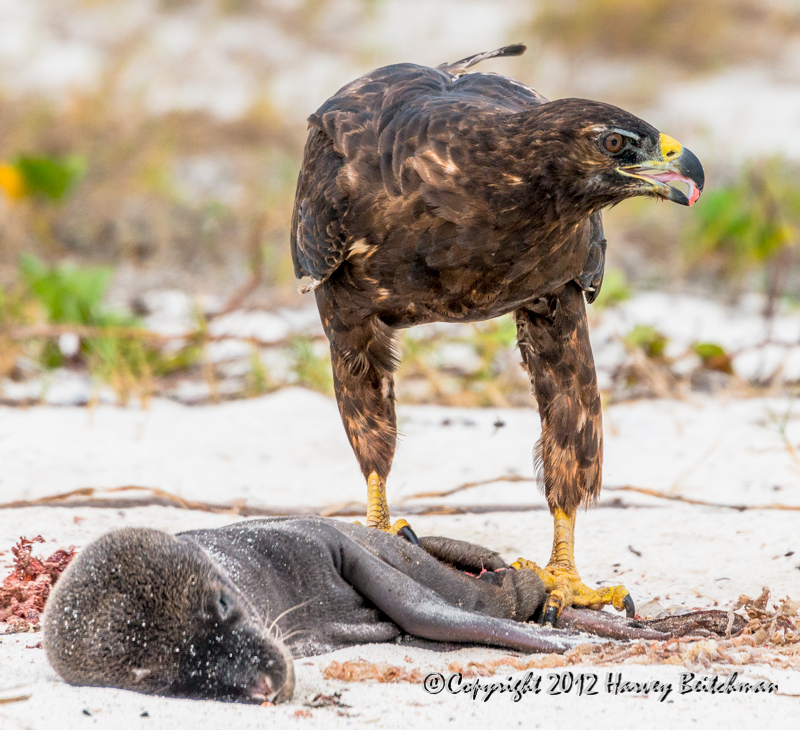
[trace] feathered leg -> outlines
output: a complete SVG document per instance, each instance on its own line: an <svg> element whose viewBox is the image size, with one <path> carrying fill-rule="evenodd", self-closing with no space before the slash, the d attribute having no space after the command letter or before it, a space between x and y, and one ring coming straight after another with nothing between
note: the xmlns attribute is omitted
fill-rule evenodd
<svg viewBox="0 0 800 730"><path fill-rule="evenodd" d="M367 481L368 495L366 525L397 534L418 544L418 539L404 519L391 524L386 494L386 482L393 460L397 435L393 375L398 365L394 330L374 316L356 321L343 321L341 315L328 305L329 293L324 285L317 292L317 299L324 327L330 343L334 389L344 427L363 474Z"/></svg>
<svg viewBox="0 0 800 730"><path fill-rule="evenodd" d="M552 623L564 607L570 605L600 607L610 603L632 616L634 609L632 598L622 586L593 590L583 584L574 563L574 526L578 507L595 501L600 492L602 464L602 421L601 406L588 330L583 293L575 283L570 283L557 293L539 299L530 307L516 311L519 348L538 402L542 424L542 435L536 451L545 493L554 519L554 538L550 561L543 570L530 561L520 559L514 566L534 569L540 575L549 593L544 615L545 623Z"/></svg>

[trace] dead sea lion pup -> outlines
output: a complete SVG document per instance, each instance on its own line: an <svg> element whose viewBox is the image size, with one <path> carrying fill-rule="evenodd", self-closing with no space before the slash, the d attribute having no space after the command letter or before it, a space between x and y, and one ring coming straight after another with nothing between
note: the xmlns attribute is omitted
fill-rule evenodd
<svg viewBox="0 0 800 730"><path fill-rule="evenodd" d="M217 529L198 530L171 535L153 529L127 528L104 535L81 551L58 581L47 604L43 621L45 650L52 666L70 684L114 687L159 695L247 702L282 701L291 698L294 685L292 658L318 654L355 644L390 641L406 635L437 642L477 643L525 651L563 651L580 641L564 632L524 624L544 602L545 589L534 571L510 569L495 552L468 543L440 538L423 538L424 549L381 531L324 518L290 517L248 521Z"/></svg>
<svg viewBox="0 0 800 730"><path fill-rule="evenodd" d="M42 622L47 656L58 673L70 684L114 687L167 696L249 702L289 700L294 689L293 657L309 656L356 644L396 640L439 649L455 648L459 644L481 644L531 652L559 652L596 638L661 640L696 633L719 635L742 630L748 620L722 611L700 611L648 621L635 621L601 611L567 608L558 619L557 627L587 631L595 637L523 623L541 610L546 594L539 576L530 569L511 570L495 552L470 543L439 537L425 537L420 548L382 531L317 517L289 517L248 521L221 528L186 532L174 536L156 530L128 528L105 535L80 552L57 582L46 605Z"/></svg>

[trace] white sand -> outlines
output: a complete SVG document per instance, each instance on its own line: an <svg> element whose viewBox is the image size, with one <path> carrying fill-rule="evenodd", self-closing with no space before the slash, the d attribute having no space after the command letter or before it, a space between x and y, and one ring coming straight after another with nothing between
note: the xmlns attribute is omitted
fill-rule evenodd
<svg viewBox="0 0 800 730"><path fill-rule="evenodd" d="M0 409L0 492L3 501L35 498L80 487L135 484L161 487L189 499L224 502L240 499L258 505L323 505L363 499L361 479L332 401L299 388L253 400L193 408L156 400L149 411L102 406L92 411L74 408ZM0 728L140 727L221 727L370 725L377 726L552 727L554 722L593 721L593 729L641 723L654 727L738 727L755 714L766 727L791 727L797 714L800 673L759 666L743 667L745 678L777 681L781 695L679 695L677 689L661 704L656 697L598 695L593 697L529 695L516 704L506 694L478 703L465 696L429 695L417 684L347 683L323 680L321 670L333 660L362 659L446 672L450 661L504 656L489 648L446 655L388 645L350 648L327 656L297 662L298 686L292 703L278 708L262 708L153 698L115 690L71 688L58 681L37 644L41 634L5 636L0 640L0 698L31 694L30 700L0 705ZM728 607L742 592L754 596L767 584L775 597L800 597L800 516L797 512L766 510L739 511L682 504L624 492L607 491L600 504L619 498L630 508L601 508L578 517L577 564L587 582L620 580L641 604L651 599L697 607ZM725 504L800 504L800 466L786 446L800 442L800 426L788 399L721 400L699 398L688 401L644 401L610 407L606 412L606 484L610 487L628 484ZM531 448L540 428L534 410L463 410L434 407L400 408L402 439L388 491L395 501L419 491L448 489L467 481L513 473L532 474ZM80 547L104 531L123 525L146 525L172 530L227 524L232 517L160 507L113 509L35 507L0 511L0 567L7 572L11 545L21 536L44 535L43 555L70 544ZM544 510L412 518L419 534L442 534L488 544L510 560L520 555L544 562L551 537L550 518ZM542 497L531 483L499 483L421 502L545 505ZM608 671L621 672L626 681L662 680L677 683L682 667L628 666L581 669L598 674L602 684ZM312 709L310 718L293 716L311 695L339 690L350 709Z"/></svg>

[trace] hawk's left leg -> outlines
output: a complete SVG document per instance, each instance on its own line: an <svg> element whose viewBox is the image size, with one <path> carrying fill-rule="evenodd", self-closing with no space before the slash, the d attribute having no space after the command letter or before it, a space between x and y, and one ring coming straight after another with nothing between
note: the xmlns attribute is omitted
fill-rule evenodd
<svg viewBox="0 0 800 730"><path fill-rule="evenodd" d="M331 305L336 293L326 282L315 291L322 322L330 344L334 391L345 431L367 483L367 526L400 535L413 543L419 544L418 538L404 519L391 523L386 493L386 483L392 464L397 436L393 374L398 364L394 330L375 316L350 316L345 307L340 308L344 314Z"/></svg>
<svg viewBox="0 0 800 730"><path fill-rule="evenodd" d="M539 405L543 433L537 447L537 459L541 465L545 493L554 521L554 537L550 561L544 569L522 558L513 566L536 570L549 593L544 612L545 623L553 623L563 607L571 605L599 608L610 603L618 610L625 608L630 617L634 612L634 604L627 590L621 586L593 590L582 583L574 561L574 527L578 506L596 501L601 485L602 457L602 419L600 398L589 337L583 293L576 283L571 282L558 292L539 299L528 308L517 310L516 315L519 348Z"/></svg>

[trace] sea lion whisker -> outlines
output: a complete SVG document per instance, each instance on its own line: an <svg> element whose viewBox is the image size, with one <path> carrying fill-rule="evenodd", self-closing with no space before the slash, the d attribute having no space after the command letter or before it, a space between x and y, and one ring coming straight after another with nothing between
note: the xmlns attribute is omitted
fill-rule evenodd
<svg viewBox="0 0 800 730"><path fill-rule="evenodd" d="M304 633L314 633L310 630L304 629L297 629L281 637L284 643L288 642L288 640L296 635Z"/></svg>
<svg viewBox="0 0 800 730"><path fill-rule="evenodd" d="M288 609L287 609L277 616L266 631L267 635L272 631L273 627L275 627L278 621L289 613L310 603L311 599L307 600Z"/></svg>

